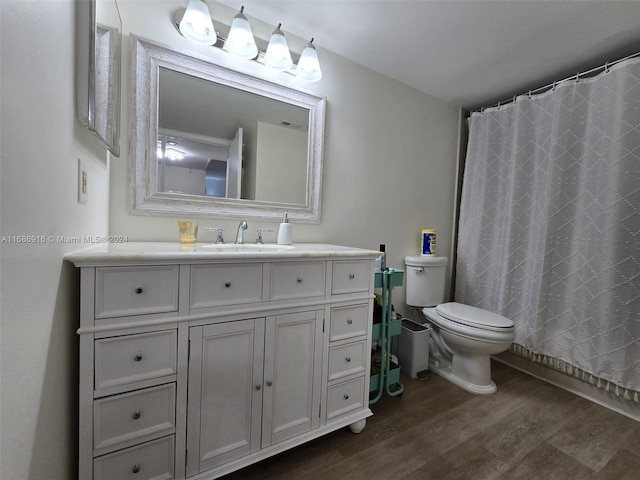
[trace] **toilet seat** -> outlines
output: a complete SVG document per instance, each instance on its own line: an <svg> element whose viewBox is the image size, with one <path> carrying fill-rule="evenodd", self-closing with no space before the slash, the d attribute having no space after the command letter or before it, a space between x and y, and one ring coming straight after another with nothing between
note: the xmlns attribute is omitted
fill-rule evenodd
<svg viewBox="0 0 640 480"><path fill-rule="evenodd" d="M478 308L455 302L449 302L435 306L436 312L442 317L448 320L464 326L485 330L497 332L509 332L514 330L514 324L512 320L506 317Z"/></svg>

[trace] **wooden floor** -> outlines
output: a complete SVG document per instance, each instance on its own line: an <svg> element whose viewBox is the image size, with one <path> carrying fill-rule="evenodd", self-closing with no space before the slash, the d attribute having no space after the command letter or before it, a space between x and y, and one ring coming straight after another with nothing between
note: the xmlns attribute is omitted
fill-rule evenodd
<svg viewBox="0 0 640 480"><path fill-rule="evenodd" d="M436 375L422 381L403 378L405 392L399 397L384 396L372 408L374 416L369 418L365 430L357 435L343 429L229 475L224 480L258 479L347 480L401 479L466 480L538 480L640 480L640 423L499 363L493 363L493 378L498 386L498 393L488 396L476 396L454 386Z"/></svg>

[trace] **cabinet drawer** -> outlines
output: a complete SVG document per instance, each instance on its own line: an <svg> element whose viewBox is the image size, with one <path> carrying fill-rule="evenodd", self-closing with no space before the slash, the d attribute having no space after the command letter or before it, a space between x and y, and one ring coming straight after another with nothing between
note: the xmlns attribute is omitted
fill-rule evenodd
<svg viewBox="0 0 640 480"><path fill-rule="evenodd" d="M325 271L326 267L325 262L293 262L289 263L275 263L271 265L270 288L269 300L275 300L294 299L308 297L323 297L325 294Z"/></svg>
<svg viewBox="0 0 640 480"><path fill-rule="evenodd" d="M161 266L103 267L96 269L96 289L95 312L96 318L118 317L156 313L177 312L178 308L178 289L179 271L177 265Z"/></svg>
<svg viewBox="0 0 640 480"><path fill-rule="evenodd" d="M327 420L355 410L362 410L364 407L363 401L364 397L365 377L362 376L355 379L330 386L328 390L327 399Z"/></svg>
<svg viewBox="0 0 640 480"><path fill-rule="evenodd" d="M365 373L365 363L366 343L363 339L363 341L351 343L339 346L334 346L330 347L329 356L329 374L328 381L330 381L353 374Z"/></svg>
<svg viewBox="0 0 640 480"><path fill-rule="evenodd" d="M332 288L332 294L343 294L364 292L368 292L372 279L371 262L366 260L350 261L333 261Z"/></svg>
<svg viewBox="0 0 640 480"><path fill-rule="evenodd" d="M260 302L262 294L262 264L247 264L196 265L191 266L191 280L190 309L196 309L228 305L243 304Z"/></svg>
<svg viewBox="0 0 640 480"><path fill-rule="evenodd" d="M361 305L353 305L338 307L333 307L331 311L330 332L330 341L334 341L367 334L368 318L368 304Z"/></svg>
<svg viewBox="0 0 640 480"><path fill-rule="evenodd" d="M94 459L94 480L166 480L174 478L174 435L163 438Z"/></svg>
<svg viewBox="0 0 640 480"><path fill-rule="evenodd" d="M98 389L133 383L159 377L176 374L177 344L177 330L167 330L163 331L101 339L95 341L95 389Z"/></svg>
<svg viewBox="0 0 640 480"><path fill-rule="evenodd" d="M175 383L168 384L97 400L94 403L94 449L114 449L123 448L144 441L175 433Z"/></svg>

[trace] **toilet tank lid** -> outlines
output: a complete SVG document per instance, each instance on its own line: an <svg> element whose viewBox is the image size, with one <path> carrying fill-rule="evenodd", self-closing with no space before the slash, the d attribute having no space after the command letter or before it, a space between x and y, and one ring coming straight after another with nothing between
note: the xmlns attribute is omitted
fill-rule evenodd
<svg viewBox="0 0 640 480"><path fill-rule="evenodd" d="M475 307L454 302L437 305L436 310L440 315L450 320L470 324L475 324L481 326L488 326L496 328L507 328L511 329L515 326L512 320L504 316Z"/></svg>
<svg viewBox="0 0 640 480"><path fill-rule="evenodd" d="M443 257L424 255L417 256L405 256L405 265L412 266L442 266L446 265L448 261L448 257Z"/></svg>

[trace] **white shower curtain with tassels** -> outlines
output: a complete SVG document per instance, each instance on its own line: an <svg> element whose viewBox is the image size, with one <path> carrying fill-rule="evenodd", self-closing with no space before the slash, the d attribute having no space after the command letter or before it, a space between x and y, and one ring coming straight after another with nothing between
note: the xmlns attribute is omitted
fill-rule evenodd
<svg viewBox="0 0 640 480"><path fill-rule="evenodd" d="M631 59L619 63L594 78L567 81L540 95L518 97L512 104L472 114L469 123L469 138L462 192L456 272L455 300L508 316L515 322L516 338L511 350L638 402L640 389L640 59Z"/></svg>

